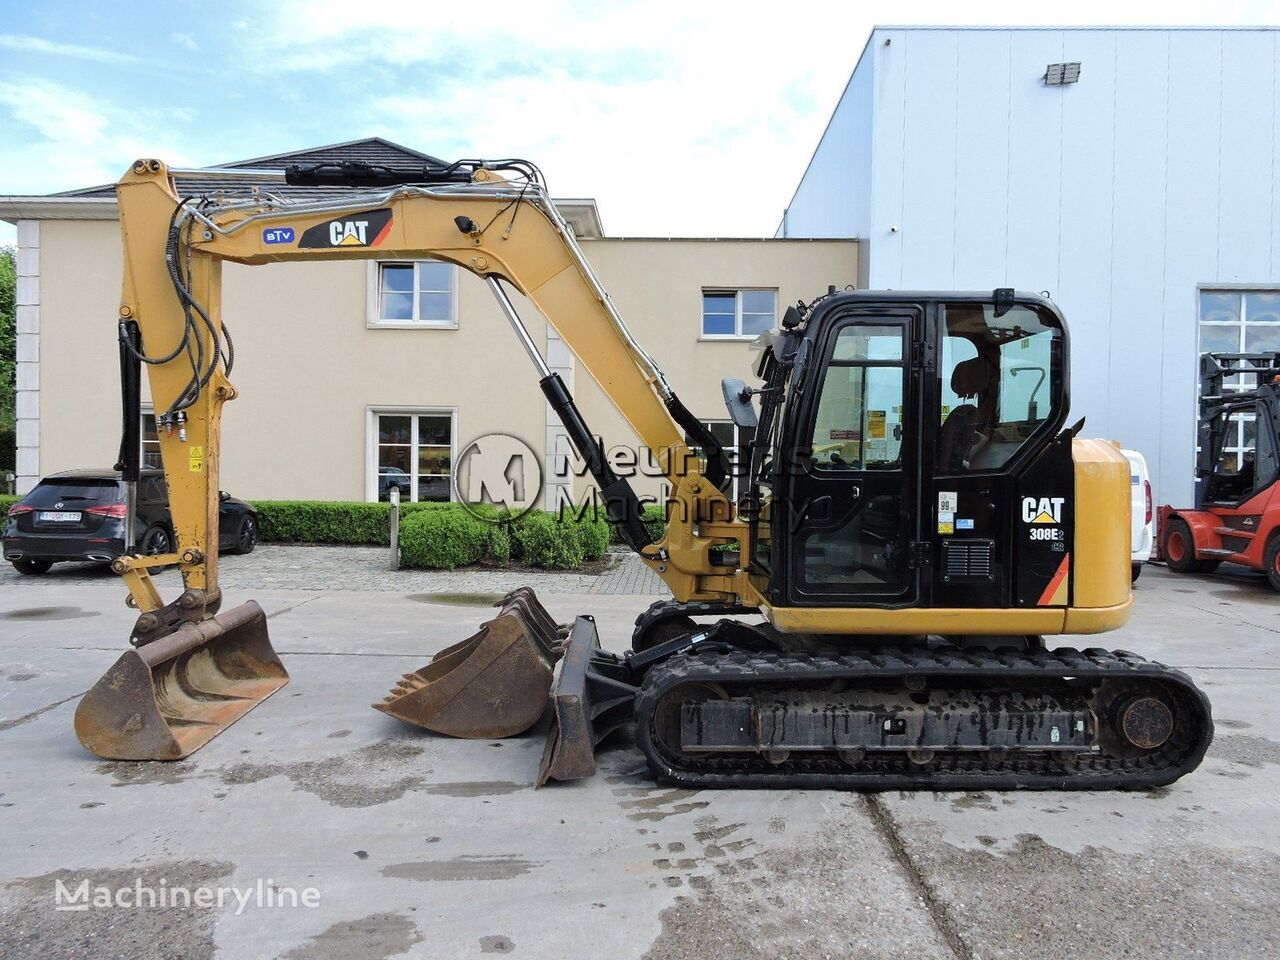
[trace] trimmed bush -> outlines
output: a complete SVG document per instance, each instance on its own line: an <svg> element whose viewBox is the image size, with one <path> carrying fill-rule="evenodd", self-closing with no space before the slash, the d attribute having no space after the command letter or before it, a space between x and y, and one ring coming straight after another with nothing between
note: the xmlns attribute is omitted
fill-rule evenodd
<svg viewBox="0 0 1280 960"><path fill-rule="evenodd" d="M603 510L598 511L585 511L580 518L568 511L563 511L559 517L561 524L567 528L564 534L576 536L586 560L594 560L604 555L608 548L613 532Z"/></svg>
<svg viewBox="0 0 1280 960"><path fill-rule="evenodd" d="M459 506L448 509L439 509L414 511L402 518L400 529L400 562L403 567L426 569L450 569L478 562L484 557L491 544L491 528L497 526L478 519Z"/></svg>
<svg viewBox="0 0 1280 960"><path fill-rule="evenodd" d="M571 520L564 522L554 515L536 510L524 516L512 528L513 539L518 543L522 559L529 565L561 570L573 570L579 568L585 559L583 545L577 531L578 523Z"/></svg>
<svg viewBox="0 0 1280 960"><path fill-rule="evenodd" d="M7 512L9 508L21 498L14 495L0 495L0 519Z"/></svg>
<svg viewBox="0 0 1280 960"><path fill-rule="evenodd" d="M509 512L486 503L471 505L469 508L473 516L477 516L488 530L488 544L485 557L492 562L505 563L511 559L513 546L511 528L514 522L510 519Z"/></svg>
<svg viewBox="0 0 1280 960"><path fill-rule="evenodd" d="M650 505L643 508L642 519L654 542L659 542L665 537L667 521L666 509L664 505Z"/></svg>

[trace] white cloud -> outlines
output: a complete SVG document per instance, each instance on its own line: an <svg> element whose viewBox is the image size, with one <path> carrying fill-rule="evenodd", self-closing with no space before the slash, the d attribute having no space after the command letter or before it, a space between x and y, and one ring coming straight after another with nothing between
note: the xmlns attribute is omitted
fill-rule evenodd
<svg viewBox="0 0 1280 960"><path fill-rule="evenodd" d="M29 53L69 57L106 63L129 64L141 62L139 57L106 49L52 41L28 35L0 34L0 47Z"/></svg>
<svg viewBox="0 0 1280 960"><path fill-rule="evenodd" d="M189 33L175 32L170 35L170 39L175 43L190 51L197 51L199 46L194 36Z"/></svg>
<svg viewBox="0 0 1280 960"><path fill-rule="evenodd" d="M173 163L190 163L176 128L191 120L184 110L122 109L77 89L38 78L14 82L0 82L0 103L16 125L32 129L37 136L13 140L0 155L0 192L51 192L113 182L138 157L160 156Z"/></svg>
<svg viewBox="0 0 1280 960"><path fill-rule="evenodd" d="M771 235L875 22L955 22L956 5L936 1L892 4L836 3L802 5L705 2L590 3L561 0L539 4L535 15L477 17L473 8L437 4L426 15L415 1L354 5L345 0L293 0L273 5L256 26L246 63L273 70L330 71L378 67L395 86L367 104L368 129L447 159L463 156L521 155L541 165L557 195L597 196L608 231L615 235ZM964 18L973 23L1224 21L1259 16L1259 5L1197 10L1147 2L1124 5L1082 0L1068 10L1007 1L965 7Z"/></svg>

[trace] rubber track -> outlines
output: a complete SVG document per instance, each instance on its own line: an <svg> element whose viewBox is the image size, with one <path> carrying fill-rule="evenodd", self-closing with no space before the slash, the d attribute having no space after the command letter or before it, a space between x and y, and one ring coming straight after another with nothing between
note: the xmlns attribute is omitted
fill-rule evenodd
<svg viewBox="0 0 1280 960"><path fill-rule="evenodd" d="M816 788L862 790L1150 789L1170 783L1197 767L1213 738L1209 700L1184 673L1126 651L1060 649L1027 652L945 649L876 651L861 655L684 654L649 669L635 703L636 736L655 776L688 787ZM1095 753L1065 758L1011 751L998 759L985 754L939 752L927 766L914 764L903 755L869 752L863 762L848 765L831 754L798 755L776 766L757 755L690 757L658 744L652 716L662 698L680 684L701 682L779 687L837 680L880 680L912 674L1003 685L1013 681L1075 679L1158 681L1174 703L1176 730L1162 748L1138 757L1118 757Z"/></svg>
<svg viewBox="0 0 1280 960"><path fill-rule="evenodd" d="M742 605L706 602L684 602L673 600L654 602L636 618L632 636L632 647L638 649L637 643L649 629L663 620L685 616L735 615L757 613L759 608Z"/></svg>

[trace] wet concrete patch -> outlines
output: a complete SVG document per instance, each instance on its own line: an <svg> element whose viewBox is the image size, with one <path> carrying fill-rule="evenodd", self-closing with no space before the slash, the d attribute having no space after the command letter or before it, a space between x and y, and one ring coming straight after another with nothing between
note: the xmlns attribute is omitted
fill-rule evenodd
<svg viewBox="0 0 1280 960"><path fill-rule="evenodd" d="M214 956L213 930L219 912L216 908L161 906L132 909L101 907L78 911L54 909L57 881L73 892L87 879L90 899L99 886L111 891L133 889L136 881L153 890L165 889L169 897L175 888L215 887L235 869L231 863L188 860L159 863L121 869L67 869L10 882L0 888L0 957L128 957L132 960L167 960L177 956L189 960L211 960Z"/></svg>
<svg viewBox="0 0 1280 960"><path fill-rule="evenodd" d="M51 606L43 607L24 608L0 613L0 619L23 621L61 621L95 617L101 615L95 611L88 611L76 606Z"/></svg>
<svg viewBox="0 0 1280 960"><path fill-rule="evenodd" d="M998 809L989 794L983 792L955 793L937 793L933 794L935 800L948 800L953 810L960 812L972 809L991 811Z"/></svg>
<svg viewBox="0 0 1280 960"><path fill-rule="evenodd" d="M408 599L418 602L449 605L472 606L495 606L503 600L504 594L489 593L442 592L440 593L420 593L408 595Z"/></svg>
<svg viewBox="0 0 1280 960"><path fill-rule="evenodd" d="M985 960L1052 960L1206 956L1211 957L1280 956L1280 930L1274 919L1280 909L1280 858L1258 850L1223 851L1197 844L1170 845L1128 855L1090 846L1075 854L1053 847L1037 836L1020 834L1006 855L920 839L908 846L965 943Z"/></svg>
<svg viewBox="0 0 1280 960"><path fill-rule="evenodd" d="M515 879L542 865L542 861L533 861L509 854L496 856L475 856L465 855L446 860L409 861L390 865L380 871L383 876L426 882L479 880L485 881Z"/></svg>
<svg viewBox="0 0 1280 960"><path fill-rule="evenodd" d="M116 781L111 786L118 787L141 785L164 785L181 783L198 776L195 764L183 761L165 762L143 761L106 761L97 764L94 769L96 773L110 776Z"/></svg>
<svg viewBox="0 0 1280 960"><path fill-rule="evenodd" d="M701 791L682 789L671 789L659 787L630 787L613 789L615 796L629 798L618 801L619 807L625 811L629 820L640 822L654 822L663 820L667 817L689 813L708 807L709 801L691 799Z"/></svg>
<svg viewBox="0 0 1280 960"><path fill-rule="evenodd" d="M250 784L275 776L286 776L295 787L338 807L367 807L389 802L426 786L425 775L431 772L431 767L419 759L427 748L406 740L386 739L348 753L322 759L287 763L264 763L242 762L221 771L221 780L228 785Z"/></svg>
<svg viewBox="0 0 1280 960"><path fill-rule="evenodd" d="M461 782L452 782L432 783L425 788L425 792L435 795L464 798L470 798L506 795L531 787L533 784L522 784L509 781L463 781Z"/></svg>
<svg viewBox="0 0 1280 960"><path fill-rule="evenodd" d="M382 960L404 953L425 938L406 914L380 913L366 916L356 920L336 923L300 946L283 955L282 960L328 960L338 957L348 960Z"/></svg>

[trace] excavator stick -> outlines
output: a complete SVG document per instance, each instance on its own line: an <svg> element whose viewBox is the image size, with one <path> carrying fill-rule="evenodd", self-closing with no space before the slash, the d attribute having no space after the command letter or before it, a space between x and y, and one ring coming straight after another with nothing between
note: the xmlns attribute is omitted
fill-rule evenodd
<svg viewBox="0 0 1280 960"><path fill-rule="evenodd" d="M265 614L252 600L215 617L181 625L171 633L124 653L80 702L75 713L75 729L82 746L101 758L117 760L179 760L191 754L286 684L290 678L269 641Z"/></svg>
<svg viewBox="0 0 1280 960"><path fill-rule="evenodd" d="M510 592L498 605L499 613L471 637L440 651L425 667L404 675L384 700L372 706L404 722L455 737L477 739L500 738L518 735L536 724L545 711L554 668L562 653L562 632L529 587Z"/></svg>

